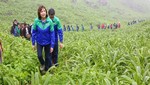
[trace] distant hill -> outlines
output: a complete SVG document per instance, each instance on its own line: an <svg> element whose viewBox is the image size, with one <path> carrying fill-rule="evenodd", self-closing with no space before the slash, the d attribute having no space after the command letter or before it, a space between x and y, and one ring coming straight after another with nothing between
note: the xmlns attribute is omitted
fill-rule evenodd
<svg viewBox="0 0 150 85"><path fill-rule="evenodd" d="M150 1L148 0L41 0L26 0L22 1L18 0L0 0L0 10L1 8L0 15L0 23L3 23L0 25L0 29L8 29L12 23L13 20L16 19L20 21L21 22L33 23L34 18L38 17L37 16L37 9L40 4L45 5L47 9L51 8L52 7L56 10L56 14L60 19L63 25L64 24L73 24L71 25L80 24L85 24L86 26L90 24L91 23L95 24L95 25L99 23L112 23L120 21L124 22L125 21L130 21L134 19L138 19L149 18L150 12Z"/></svg>

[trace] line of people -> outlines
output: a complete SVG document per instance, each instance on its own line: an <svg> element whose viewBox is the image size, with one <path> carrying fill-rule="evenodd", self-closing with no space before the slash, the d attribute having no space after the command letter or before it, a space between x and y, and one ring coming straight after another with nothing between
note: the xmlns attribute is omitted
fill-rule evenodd
<svg viewBox="0 0 150 85"><path fill-rule="evenodd" d="M72 26L74 25L69 26L71 25L67 25L67 28L64 24L63 27L63 31L79 31L79 26L80 25L76 24L76 29ZM83 32L85 29L84 30L84 26L85 25L81 24L81 28Z"/></svg>
<svg viewBox="0 0 150 85"><path fill-rule="evenodd" d="M101 23L103 24L98 24L97 27L98 30L103 29L116 29L121 27L121 26L120 22L112 24ZM80 31L80 28L78 24L75 25L77 26L70 25L72 26L69 25L65 26L67 25L63 25L63 31L78 31L76 32ZM82 23L81 25L81 31L84 31L85 29L84 25ZM90 30L94 29L93 28L93 25L91 23L90 25Z"/></svg>
<svg viewBox="0 0 150 85"><path fill-rule="evenodd" d="M135 20L128 22L128 26L133 25L138 23L143 22L146 20L144 19L140 20Z"/></svg>
<svg viewBox="0 0 150 85"><path fill-rule="evenodd" d="M114 29L121 28L121 25L119 21L118 23L108 24L104 23L100 25L99 23L97 26L99 31L100 28L101 29Z"/></svg>

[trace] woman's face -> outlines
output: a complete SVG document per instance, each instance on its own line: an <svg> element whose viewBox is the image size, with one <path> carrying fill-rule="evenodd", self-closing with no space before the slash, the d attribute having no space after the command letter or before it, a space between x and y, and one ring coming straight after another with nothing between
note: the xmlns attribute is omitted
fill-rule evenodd
<svg viewBox="0 0 150 85"><path fill-rule="evenodd" d="M17 21L13 21L15 22L13 23L17 25Z"/></svg>
<svg viewBox="0 0 150 85"><path fill-rule="evenodd" d="M43 7L42 10L40 12L41 18L46 18L46 11Z"/></svg>

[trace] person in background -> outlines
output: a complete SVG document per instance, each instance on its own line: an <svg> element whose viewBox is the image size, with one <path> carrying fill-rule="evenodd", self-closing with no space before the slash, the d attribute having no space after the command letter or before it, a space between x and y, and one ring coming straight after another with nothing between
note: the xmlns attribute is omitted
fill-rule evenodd
<svg viewBox="0 0 150 85"><path fill-rule="evenodd" d="M104 23L102 23L101 27L103 30L105 26Z"/></svg>
<svg viewBox="0 0 150 85"><path fill-rule="evenodd" d="M112 29L112 24L110 24L110 29Z"/></svg>
<svg viewBox="0 0 150 85"><path fill-rule="evenodd" d="M13 36L14 34L14 30L16 25L17 27L18 23L16 19L13 21L13 26L12 24L10 32Z"/></svg>
<svg viewBox="0 0 150 85"><path fill-rule="evenodd" d="M69 24L67 27L68 31L71 31Z"/></svg>
<svg viewBox="0 0 150 85"><path fill-rule="evenodd" d="M39 6L38 11L38 18L35 19L33 24L32 35L32 46L34 50L35 48L35 42L37 45L37 53L39 61L41 65L40 70L43 72L47 71L52 65L52 62L50 62L52 57L52 56L49 54L53 52L54 45L55 41L54 29L52 20L50 19L49 18L47 14L47 10L46 10L45 6L41 5L43 6ZM45 59L43 59L43 56L42 52L44 48Z"/></svg>
<svg viewBox="0 0 150 85"><path fill-rule="evenodd" d="M76 25L76 31L78 32L79 31L79 27L77 23Z"/></svg>
<svg viewBox="0 0 150 85"><path fill-rule="evenodd" d="M74 31L74 29L72 25L71 26L72 31Z"/></svg>
<svg viewBox="0 0 150 85"><path fill-rule="evenodd" d="M82 23L81 25L82 27L82 31L84 31L84 27Z"/></svg>
<svg viewBox="0 0 150 85"><path fill-rule="evenodd" d="M30 36L32 36L32 32L31 34L32 30L31 32L32 28L32 23L31 25L30 23L28 28ZM31 37L30 38L31 40Z"/></svg>
<svg viewBox="0 0 150 85"><path fill-rule="evenodd" d="M61 23L58 17L56 16L55 15L55 10L52 8L50 8L48 12L49 17L52 21L54 25L54 28L55 38L54 51L52 53L52 59L53 65L58 66L58 40L60 41L59 46L60 44L60 48L63 48L63 32ZM68 28L69 30L67 31L70 31L70 27L68 24ZM59 39L58 38L59 35Z"/></svg>
<svg viewBox="0 0 150 85"><path fill-rule="evenodd" d="M97 25L98 29L99 31L100 29L100 24Z"/></svg>
<svg viewBox="0 0 150 85"><path fill-rule="evenodd" d="M117 29L117 24L115 22L113 25L114 29Z"/></svg>
<svg viewBox="0 0 150 85"><path fill-rule="evenodd" d="M64 31L66 31L66 27L67 26L63 25L64 29Z"/></svg>
<svg viewBox="0 0 150 85"><path fill-rule="evenodd" d="M120 22L118 22L118 26L116 27L120 28L121 27Z"/></svg>
<svg viewBox="0 0 150 85"><path fill-rule="evenodd" d="M109 23L107 26L108 30L110 27Z"/></svg>
<svg viewBox="0 0 150 85"><path fill-rule="evenodd" d="M30 41L30 37L31 38L29 27L30 28L29 24L26 24L25 29L25 38Z"/></svg>
<svg viewBox="0 0 150 85"><path fill-rule="evenodd" d="M16 37L19 37L20 35L20 29L18 28L18 24L19 24L17 20L15 19L13 22L13 27L12 25L10 33Z"/></svg>
<svg viewBox="0 0 150 85"><path fill-rule="evenodd" d="M2 55L3 49L2 44L2 40L0 38L0 63L2 63Z"/></svg>
<svg viewBox="0 0 150 85"><path fill-rule="evenodd" d="M90 25L90 30L92 30L93 29L92 22Z"/></svg>
<svg viewBox="0 0 150 85"><path fill-rule="evenodd" d="M107 28L107 24L105 22L104 27L105 30Z"/></svg>
<svg viewBox="0 0 150 85"><path fill-rule="evenodd" d="M21 23L20 26L21 26L20 31L20 36L23 38L25 38L25 27L26 23Z"/></svg>

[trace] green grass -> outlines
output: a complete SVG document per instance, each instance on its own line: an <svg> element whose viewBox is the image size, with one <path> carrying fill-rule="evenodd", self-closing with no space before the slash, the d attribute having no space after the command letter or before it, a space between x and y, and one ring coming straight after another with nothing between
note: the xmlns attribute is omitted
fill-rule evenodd
<svg viewBox="0 0 150 85"><path fill-rule="evenodd" d="M1 69L0 74L1 75L0 80L1 84L9 84L13 85L23 84L28 84L32 83L32 85L37 85L37 83L42 85L53 84L59 84L63 85L67 84L76 85L94 84L99 85L123 85L121 84L130 85L130 84L137 85L147 85L150 81L150 52L149 53L150 43L149 22L145 22L131 27L114 30L87 31L83 32L64 32L64 43L65 47L61 50L59 50L59 67L52 67L49 72L45 75L41 76L38 69L39 65L36 54L36 52L32 50L31 42L19 38L15 38L8 34L0 32L0 35L2 38L4 46L4 61L0 68Z"/></svg>
<svg viewBox="0 0 150 85"><path fill-rule="evenodd" d="M112 2L112 4L117 4L117 6L109 4L112 9L108 7L103 7L93 8L84 3L83 0L78 0L77 4L74 7L69 0L43 0L46 2L41 2L40 0L32 1L26 0L19 2L19 0L9 0L6 3L1 0L0 5L1 10L0 13L0 37L2 40L4 50L3 57L4 61L3 64L0 64L0 85L47 85L149 85L150 79L150 33L149 29L150 21L148 21L131 26L126 26L126 21L136 17L135 15L127 16L129 11L132 14L137 14L137 16L143 17L149 14L142 14L121 6L120 2ZM63 24L76 24L84 23L87 31L81 32L64 32L64 48L61 50L59 50L59 66L50 68L49 71L45 75L41 76L39 70L39 63L37 58L36 51L32 50L31 42L20 38L14 37L8 33L10 29L13 19L17 18L20 22L24 22L32 23L37 16L37 9L39 4L44 4L48 8L53 7L56 9L56 13L60 18ZM96 24L100 22L104 22L109 23L116 22L119 20L111 18L120 15L115 12L111 12L108 10L113 10L117 8L119 5L119 10L124 9L128 11L123 13L119 18L123 23L121 29L113 30L101 30L97 31L95 26L93 31L88 31L89 27L89 23L93 22L92 23ZM109 17L101 18L105 15ZM135 3L140 3L139 1Z"/></svg>
<svg viewBox="0 0 150 85"><path fill-rule="evenodd" d="M99 23L112 23L120 21L122 24L126 24L126 21L130 21L134 19L141 19L148 18L150 14L149 9L150 8L147 2L141 1L142 0L136 1L132 1L143 7L143 8L148 11L145 13L138 12L133 10L127 6L125 5L119 0L107 1L109 2L107 6L99 6L99 5L96 0L92 2L97 5L97 8L91 7L90 5L86 4L84 0L77 0L77 3L75 4L72 3L71 0L42 0L44 1L36 0L32 1L28 0L23 1L15 0L6 0L4 3L4 0L1 0L0 3L0 8L2 9L0 12L0 17L1 29L10 29L11 24L12 26L12 22L15 18L16 19L20 22L34 23L33 22L35 17L36 19L37 15L37 10L38 6L42 4L43 5L48 9L52 7L56 10L56 14L60 19L62 22L62 24L73 24L71 25L79 24L83 24L87 27L85 28L89 28L89 24L92 23L95 25L96 25ZM146 5L141 5L141 3Z"/></svg>

